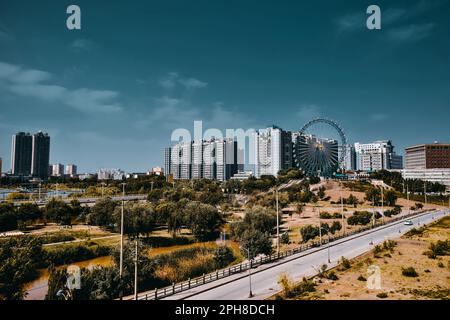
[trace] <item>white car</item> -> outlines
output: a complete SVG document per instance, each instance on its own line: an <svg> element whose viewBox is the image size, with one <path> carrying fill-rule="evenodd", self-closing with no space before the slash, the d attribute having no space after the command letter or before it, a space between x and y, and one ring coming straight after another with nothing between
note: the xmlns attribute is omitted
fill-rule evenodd
<svg viewBox="0 0 450 320"><path fill-rule="evenodd" d="M413 225L413 222L410 220L408 220L404 222L404 225L409 225L407 226Z"/></svg>

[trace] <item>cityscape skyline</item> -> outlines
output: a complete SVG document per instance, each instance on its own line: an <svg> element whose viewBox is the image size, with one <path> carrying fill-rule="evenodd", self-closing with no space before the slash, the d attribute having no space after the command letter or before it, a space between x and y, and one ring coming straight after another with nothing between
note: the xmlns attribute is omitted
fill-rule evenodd
<svg viewBox="0 0 450 320"><path fill-rule="evenodd" d="M290 131L298 130L310 119L316 117L333 118L343 125L350 142L366 143L377 140L393 140L399 154L403 155L405 147L437 141L450 142L450 132L446 129L450 102L449 42L440 40L447 37L450 25L446 13L450 8L449 1L378 1L383 13L383 30L371 32L365 28L365 7L359 1L298 3L285 7L272 2L229 3L200 1L188 4L178 1L167 3L142 2L127 6L101 1L77 1L83 13L83 29L71 32L65 28L66 5L48 0L33 2L4 0L0 6L0 154L3 159L3 172L10 170L10 137L20 131L47 131L52 138L51 163L77 163L80 172L94 172L102 167L121 168L132 173L163 165L161 150L170 143L170 133L181 126L191 130L194 120L202 120L207 128L265 128L273 122Z"/></svg>

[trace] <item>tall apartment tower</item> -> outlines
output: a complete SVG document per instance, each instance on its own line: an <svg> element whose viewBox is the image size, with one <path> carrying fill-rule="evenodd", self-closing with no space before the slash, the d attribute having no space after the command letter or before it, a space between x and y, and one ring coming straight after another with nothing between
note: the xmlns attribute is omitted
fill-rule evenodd
<svg viewBox="0 0 450 320"><path fill-rule="evenodd" d="M12 175L21 176L28 176L31 174L32 156L32 136L28 133L20 132L12 136L11 161L11 169Z"/></svg>
<svg viewBox="0 0 450 320"><path fill-rule="evenodd" d="M52 176L56 177L60 177L64 175L64 166L65 165L57 163L59 164L53 164L52 167Z"/></svg>
<svg viewBox="0 0 450 320"><path fill-rule="evenodd" d="M168 147L164 148L164 173L167 178L172 172L171 167L171 147Z"/></svg>
<svg viewBox="0 0 450 320"><path fill-rule="evenodd" d="M77 166L73 164L68 164L67 166L66 164L65 170L65 174L71 177L73 177L77 175Z"/></svg>
<svg viewBox="0 0 450 320"><path fill-rule="evenodd" d="M238 146L237 141L234 141L234 139L224 139L216 141L216 179L220 181L225 181L230 179L234 174L238 172Z"/></svg>
<svg viewBox="0 0 450 320"><path fill-rule="evenodd" d="M32 151L31 174L35 177L44 178L48 177L49 160L50 152L50 138L48 134L40 131L32 136Z"/></svg>
<svg viewBox="0 0 450 320"><path fill-rule="evenodd" d="M203 148L204 144L202 140L197 140L199 141L194 141L192 144L192 179L199 179L203 178Z"/></svg>
<svg viewBox="0 0 450 320"><path fill-rule="evenodd" d="M258 178L264 175L270 175L277 176L280 170L289 168L293 166L292 149L292 132L284 131L282 129L274 126L268 128L259 130L254 133L254 152L255 176Z"/></svg>
<svg viewBox="0 0 450 320"><path fill-rule="evenodd" d="M171 148L171 168L173 175L173 179L189 180L191 177L191 154L192 142L182 142L175 145Z"/></svg>

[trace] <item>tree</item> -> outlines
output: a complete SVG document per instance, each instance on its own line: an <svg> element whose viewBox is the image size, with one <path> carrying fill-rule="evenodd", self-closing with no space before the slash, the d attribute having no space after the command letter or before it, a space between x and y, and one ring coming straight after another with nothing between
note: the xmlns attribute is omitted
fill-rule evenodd
<svg viewBox="0 0 450 320"><path fill-rule="evenodd" d="M373 202L375 205L379 205L381 201L381 192L378 188L370 187L366 192L366 197L365 195L366 201L367 201L371 203Z"/></svg>
<svg viewBox="0 0 450 320"><path fill-rule="evenodd" d="M24 287L26 283L34 279L38 274L38 266L41 261L42 255L42 248L41 244L36 238L26 237L20 238L12 238L0 242L0 300L21 300L25 295Z"/></svg>
<svg viewBox="0 0 450 320"><path fill-rule="evenodd" d="M338 231L340 231L342 228L342 226L340 222L339 221L335 221L331 224L330 231L333 235L334 234Z"/></svg>
<svg viewBox="0 0 450 320"><path fill-rule="evenodd" d="M326 192L325 194L326 188L324 186L320 186L318 191L317 196L321 199L325 198Z"/></svg>
<svg viewBox="0 0 450 320"><path fill-rule="evenodd" d="M14 206L12 204L6 203L2 203L4 204L0 204L0 232L3 231L8 231L17 229L17 217Z"/></svg>
<svg viewBox="0 0 450 320"><path fill-rule="evenodd" d="M117 203L110 198L105 198L100 200L92 207L91 211L87 217L87 220L89 224L98 226L102 227L111 228L113 227L115 221L113 216L115 208L117 207Z"/></svg>
<svg viewBox="0 0 450 320"><path fill-rule="evenodd" d="M129 235L133 237L138 237L141 233L148 234L153 231L156 225L155 220L155 216L153 206L150 204L141 204L138 203L134 204L127 204L124 208L124 233ZM115 225L119 231L121 220L121 216L122 214L120 206L116 206L114 214Z"/></svg>
<svg viewBox="0 0 450 320"><path fill-rule="evenodd" d="M311 225L306 225L308 226L303 227L300 229L300 233L302 237L302 242L306 243L307 242L312 239L313 239L318 236L319 236L319 228Z"/></svg>
<svg viewBox="0 0 450 320"><path fill-rule="evenodd" d="M384 201L387 206L395 206L397 199L397 195L395 191L391 190L385 190L384 193Z"/></svg>
<svg viewBox="0 0 450 320"><path fill-rule="evenodd" d="M71 207L64 202L64 201L53 198L46 205L44 211L44 216L47 221L53 221L61 224L70 225L71 223L71 211L72 213Z"/></svg>
<svg viewBox="0 0 450 320"><path fill-rule="evenodd" d="M43 216L42 212L39 207L38 205L31 203L24 203L18 208L17 212L17 216L18 220L25 221L35 221L42 218Z"/></svg>
<svg viewBox="0 0 450 320"><path fill-rule="evenodd" d="M249 249L250 257L252 259L260 254L270 255L272 252L272 241L269 233L253 229L246 229L239 238L239 242L241 247L241 252L243 256L248 257L248 253L247 249Z"/></svg>
<svg viewBox="0 0 450 320"><path fill-rule="evenodd" d="M358 201L357 197L352 194L351 193L344 203L346 202L346 204L352 205L356 208L357 205L359 201Z"/></svg>
<svg viewBox="0 0 450 320"><path fill-rule="evenodd" d="M184 210L184 217L186 226L188 227L196 238L201 241L213 238L224 221L222 216L215 207L195 201L193 201L188 203Z"/></svg>

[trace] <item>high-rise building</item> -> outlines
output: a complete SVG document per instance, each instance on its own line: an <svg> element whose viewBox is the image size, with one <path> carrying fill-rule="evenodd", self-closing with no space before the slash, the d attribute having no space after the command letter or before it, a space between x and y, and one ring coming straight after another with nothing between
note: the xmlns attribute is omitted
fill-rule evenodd
<svg viewBox="0 0 450 320"><path fill-rule="evenodd" d="M347 171L352 171L356 170L356 154L355 149L353 145L349 144L349 145L344 146L345 154L341 168ZM340 155L338 159L341 159Z"/></svg>
<svg viewBox="0 0 450 320"><path fill-rule="evenodd" d="M73 164L70 164L66 165L66 167L65 174L71 177L73 177L77 175L77 166Z"/></svg>
<svg viewBox="0 0 450 320"><path fill-rule="evenodd" d="M405 149L405 169L437 169L450 168L450 144L433 143L435 144L426 144L409 147Z"/></svg>
<svg viewBox="0 0 450 320"><path fill-rule="evenodd" d="M42 178L48 177L48 171L50 152L50 138L48 134L40 131L32 136L32 151L31 172L32 176Z"/></svg>
<svg viewBox="0 0 450 320"><path fill-rule="evenodd" d="M216 179L220 181L224 181L230 179L238 170L238 155L237 142L232 139L217 139L213 138L209 140L201 140L190 142L181 142L176 144L171 147L170 158L170 165L168 159L166 150L165 153L166 166L170 166L173 179L181 180L194 179Z"/></svg>
<svg viewBox="0 0 450 320"><path fill-rule="evenodd" d="M364 171L368 171L398 169L402 169L403 165L402 164L403 160L402 156L398 155L394 152L394 147L390 140L384 140L382 141L376 141L372 143L367 144L355 143L356 160L357 170Z"/></svg>
<svg viewBox="0 0 450 320"><path fill-rule="evenodd" d="M168 176L172 173L171 166L171 148L169 147L165 148L164 149L164 173L167 177Z"/></svg>
<svg viewBox="0 0 450 320"><path fill-rule="evenodd" d="M52 167L52 173L51 175L55 177L60 177L64 175L64 166L65 165L57 163L59 164L53 164Z"/></svg>
<svg viewBox="0 0 450 320"><path fill-rule="evenodd" d="M2 158L0 158L0 179L2 176Z"/></svg>
<svg viewBox="0 0 450 320"><path fill-rule="evenodd" d="M220 181L225 181L230 179L234 174L238 172L238 154L237 141L234 141L234 139L222 139L216 141L216 179Z"/></svg>
<svg viewBox="0 0 450 320"><path fill-rule="evenodd" d="M101 168L98 172L98 180L121 180L125 177L125 173L121 170L117 168Z"/></svg>
<svg viewBox="0 0 450 320"><path fill-rule="evenodd" d="M280 170L291 168L293 164L292 151L292 133L281 129L275 126L273 126L268 128L259 130L254 133L254 152L255 176L258 178L264 175L270 175L277 176Z"/></svg>
<svg viewBox="0 0 450 320"><path fill-rule="evenodd" d="M20 132L12 136L11 161L11 171L12 175L19 176L28 176L31 174L32 160L32 136L28 133Z"/></svg>

